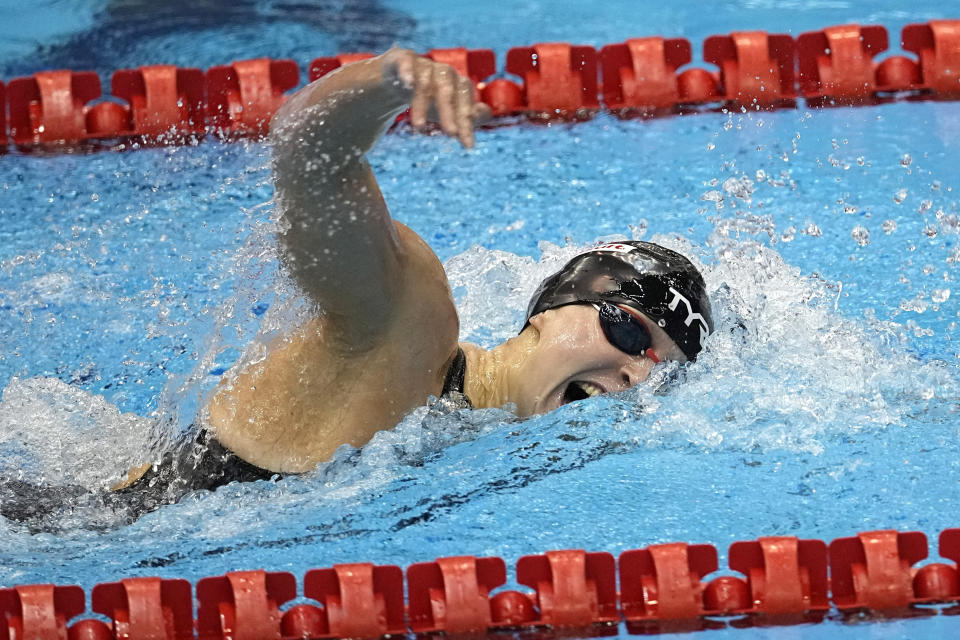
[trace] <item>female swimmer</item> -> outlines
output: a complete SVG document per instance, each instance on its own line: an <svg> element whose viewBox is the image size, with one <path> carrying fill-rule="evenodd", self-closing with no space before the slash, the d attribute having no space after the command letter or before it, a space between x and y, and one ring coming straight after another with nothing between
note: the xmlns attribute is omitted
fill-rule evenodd
<svg viewBox="0 0 960 640"><path fill-rule="evenodd" d="M517 336L490 350L458 342L458 318L444 269L431 248L412 230L391 218L365 155L398 115L409 107L411 124L420 129L433 114L443 132L470 148L474 143L474 123L488 115L488 107L475 101L474 85L447 66L398 48L377 57L350 64L300 90L285 103L272 122L273 166L277 202L284 224L278 238L283 264L316 309L310 320L268 346L266 358L227 374L201 413L197 437L180 451L168 453L161 464L136 469L103 500L136 516L199 488L212 489L235 480L253 480L309 471L345 443L360 447L378 431L394 427L407 412L434 397L452 395L477 408L512 406L520 417L547 412L569 402L603 393L625 390L645 380L657 361L695 359L713 325L703 279L687 258L657 245L643 242L608 243L579 255L540 285L529 305L525 326Z"/></svg>

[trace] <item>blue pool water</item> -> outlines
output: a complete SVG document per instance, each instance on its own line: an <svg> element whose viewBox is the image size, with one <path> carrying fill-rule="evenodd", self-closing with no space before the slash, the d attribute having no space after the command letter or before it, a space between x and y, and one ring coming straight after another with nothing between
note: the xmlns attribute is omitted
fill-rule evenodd
<svg viewBox="0 0 960 640"><path fill-rule="evenodd" d="M960 228L956 148L960 138L960 103L900 102L873 107L702 114L648 121L622 121L603 114L586 123L499 128L483 132L469 153L447 139L399 133L382 140L371 159L392 212L422 235L445 261L462 315L462 338L489 346L517 331L531 289L577 248L606 237L643 237L681 249L703 265L719 327L703 357L683 371L662 368L654 385L565 407L551 414L521 421L502 411L453 412L423 407L358 451L346 448L309 475L197 494L122 527L111 513L84 504L53 519L41 534L0 518L0 585L51 581L85 586L138 574L195 579L237 569L304 570L352 560L403 565L451 554L499 555L510 565L521 555L563 547L618 552L667 541L712 542L724 556L730 542L777 534L828 540L872 529L922 530L930 536L958 524L960 400L958 273ZM47 156L9 153L0 163L0 473L104 487L187 430L199 401L248 344L296 322L299 298L277 270L268 144L205 141L194 147ZM45 2L0 32L0 79L54 66L111 70L153 61L205 66L260 54L298 59L398 43L422 49L456 45L494 48L500 61L508 47L555 39L597 45L653 34L688 36L696 51L706 35L753 28L794 33L846 22L884 24L894 40L903 24L960 15L960 3L733 2L706 12L698 2L669 4L543 2L470 4L394 2L237 2L221 17L195 2L158 10L145 2ZM946 638L959 623L939 618L711 632L730 637Z"/></svg>

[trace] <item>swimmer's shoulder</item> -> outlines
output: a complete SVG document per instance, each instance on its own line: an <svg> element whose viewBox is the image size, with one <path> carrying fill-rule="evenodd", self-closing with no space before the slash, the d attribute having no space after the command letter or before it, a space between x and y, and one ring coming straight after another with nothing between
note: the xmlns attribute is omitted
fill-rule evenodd
<svg viewBox="0 0 960 640"><path fill-rule="evenodd" d="M245 460L264 468L282 472L303 472L329 457L340 443L362 446L377 431L394 427L404 414L442 392L446 372L458 349L459 323L446 275L437 256L413 231L398 223L398 235L403 245L402 273L393 292L389 320L379 324L383 332L358 345L347 342L335 330L344 321L332 322L321 313L267 346L265 356L227 373L207 404L207 423L221 443Z"/></svg>

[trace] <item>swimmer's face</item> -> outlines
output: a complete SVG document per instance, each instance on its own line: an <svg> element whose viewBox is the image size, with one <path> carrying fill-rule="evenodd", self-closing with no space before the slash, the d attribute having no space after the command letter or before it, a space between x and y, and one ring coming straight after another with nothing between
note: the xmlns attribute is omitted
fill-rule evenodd
<svg viewBox="0 0 960 640"><path fill-rule="evenodd" d="M623 391L647 379L655 363L652 358L627 354L611 344L602 330L598 311L594 306L586 304L574 304L551 309L531 318L529 327L539 332L540 338L533 350L520 366L519 383L510 395L521 416L548 412L570 402L603 393ZM670 337L649 318L640 313L640 318L652 336L652 350L660 360L687 360L682 352Z"/></svg>

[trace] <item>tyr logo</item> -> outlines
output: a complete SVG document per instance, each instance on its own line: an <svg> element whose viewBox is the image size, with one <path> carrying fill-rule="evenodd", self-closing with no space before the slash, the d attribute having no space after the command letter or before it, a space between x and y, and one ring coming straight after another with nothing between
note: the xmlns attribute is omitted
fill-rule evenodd
<svg viewBox="0 0 960 640"><path fill-rule="evenodd" d="M674 295L673 299L669 302L668 307L671 311L675 311L681 301L685 305L687 314L685 321L685 326L690 327L692 322L696 320L699 324L700 336L700 345L703 349L706 338L709 334L708 326L704 317L699 312L694 312L690 301L674 288L670 286L669 291Z"/></svg>

